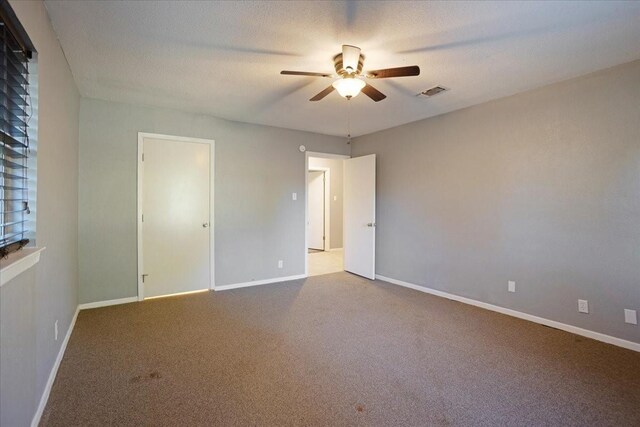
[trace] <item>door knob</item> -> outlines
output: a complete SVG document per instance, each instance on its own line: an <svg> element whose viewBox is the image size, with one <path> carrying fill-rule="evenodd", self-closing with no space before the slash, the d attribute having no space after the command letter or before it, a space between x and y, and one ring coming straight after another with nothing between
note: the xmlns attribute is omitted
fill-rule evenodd
<svg viewBox="0 0 640 427"><path fill-rule="evenodd" d="M204 228L207 228L209 225L210 224L206 222L202 224L203 229Z"/></svg>

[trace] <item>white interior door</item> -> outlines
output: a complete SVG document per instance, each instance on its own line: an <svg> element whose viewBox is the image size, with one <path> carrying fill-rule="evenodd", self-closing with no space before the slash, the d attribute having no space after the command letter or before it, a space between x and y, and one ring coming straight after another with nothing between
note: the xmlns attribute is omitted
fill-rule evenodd
<svg viewBox="0 0 640 427"><path fill-rule="evenodd" d="M325 250L325 232L324 228L325 222L325 175L323 171L310 171L308 179L308 221L309 219L308 229L309 237L308 235L309 249Z"/></svg>
<svg viewBox="0 0 640 427"><path fill-rule="evenodd" d="M142 250L144 282L144 297L150 297L206 289L210 288L210 160L210 145L205 143L188 142L149 138L145 138L143 144L144 159L143 164L142 203Z"/></svg>
<svg viewBox="0 0 640 427"><path fill-rule="evenodd" d="M344 258L344 264L345 270L373 280L375 276L375 214L376 154L344 160L344 200L343 204L344 218L343 230Z"/></svg>

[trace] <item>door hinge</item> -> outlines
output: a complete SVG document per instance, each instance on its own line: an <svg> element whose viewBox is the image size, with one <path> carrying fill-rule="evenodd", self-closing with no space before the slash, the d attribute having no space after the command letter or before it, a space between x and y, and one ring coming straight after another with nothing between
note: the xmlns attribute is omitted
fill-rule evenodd
<svg viewBox="0 0 640 427"><path fill-rule="evenodd" d="M141 275L142 279L143 284L145 281L145 277L149 275L147 274L143 274Z"/></svg>
<svg viewBox="0 0 640 427"><path fill-rule="evenodd" d="M142 214L141 219L142 222L144 222L144 214Z"/></svg>
<svg viewBox="0 0 640 427"><path fill-rule="evenodd" d="M142 162L144 162L145 157L143 152L142 154Z"/></svg>

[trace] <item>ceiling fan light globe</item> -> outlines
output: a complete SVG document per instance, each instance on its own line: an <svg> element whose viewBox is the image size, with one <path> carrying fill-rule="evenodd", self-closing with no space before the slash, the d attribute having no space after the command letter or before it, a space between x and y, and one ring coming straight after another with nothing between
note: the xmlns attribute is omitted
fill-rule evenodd
<svg viewBox="0 0 640 427"><path fill-rule="evenodd" d="M356 78L353 77L349 78L344 78L336 80L332 85L338 92L342 97L349 99L358 95L362 89L366 84L363 80Z"/></svg>

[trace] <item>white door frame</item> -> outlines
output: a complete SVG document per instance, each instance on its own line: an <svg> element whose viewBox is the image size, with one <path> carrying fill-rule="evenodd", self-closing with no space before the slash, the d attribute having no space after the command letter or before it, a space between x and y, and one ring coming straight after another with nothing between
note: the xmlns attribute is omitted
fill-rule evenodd
<svg viewBox="0 0 640 427"><path fill-rule="evenodd" d="M315 167L308 170L308 172L324 172L324 211L323 215L324 221L323 228L324 226L324 232L323 251L330 251L330 210L331 206L330 185L331 180L330 168L326 167Z"/></svg>
<svg viewBox="0 0 640 427"><path fill-rule="evenodd" d="M161 134L138 132L137 169L137 267L138 301L144 300L144 284L142 278L144 271L144 266L142 242L142 211L144 166L143 159L144 138L167 140L179 142L186 142L210 144L210 210L209 214L210 266L210 289L215 289L214 248L215 239L214 228L215 230L214 217L214 191L215 141L207 139L184 137Z"/></svg>
<svg viewBox="0 0 640 427"><path fill-rule="evenodd" d="M309 219L308 204L308 183L309 161L309 157L325 158L330 159L348 159L352 156L327 153L305 151L305 162L304 166L305 176L304 205L305 203L305 237L304 248L305 269L304 273L305 277L308 277L308 224ZM326 214L327 204L325 202L325 222L327 216ZM327 243L325 239L325 249ZM325 198L328 193L326 191ZM329 194L329 201L331 197Z"/></svg>

